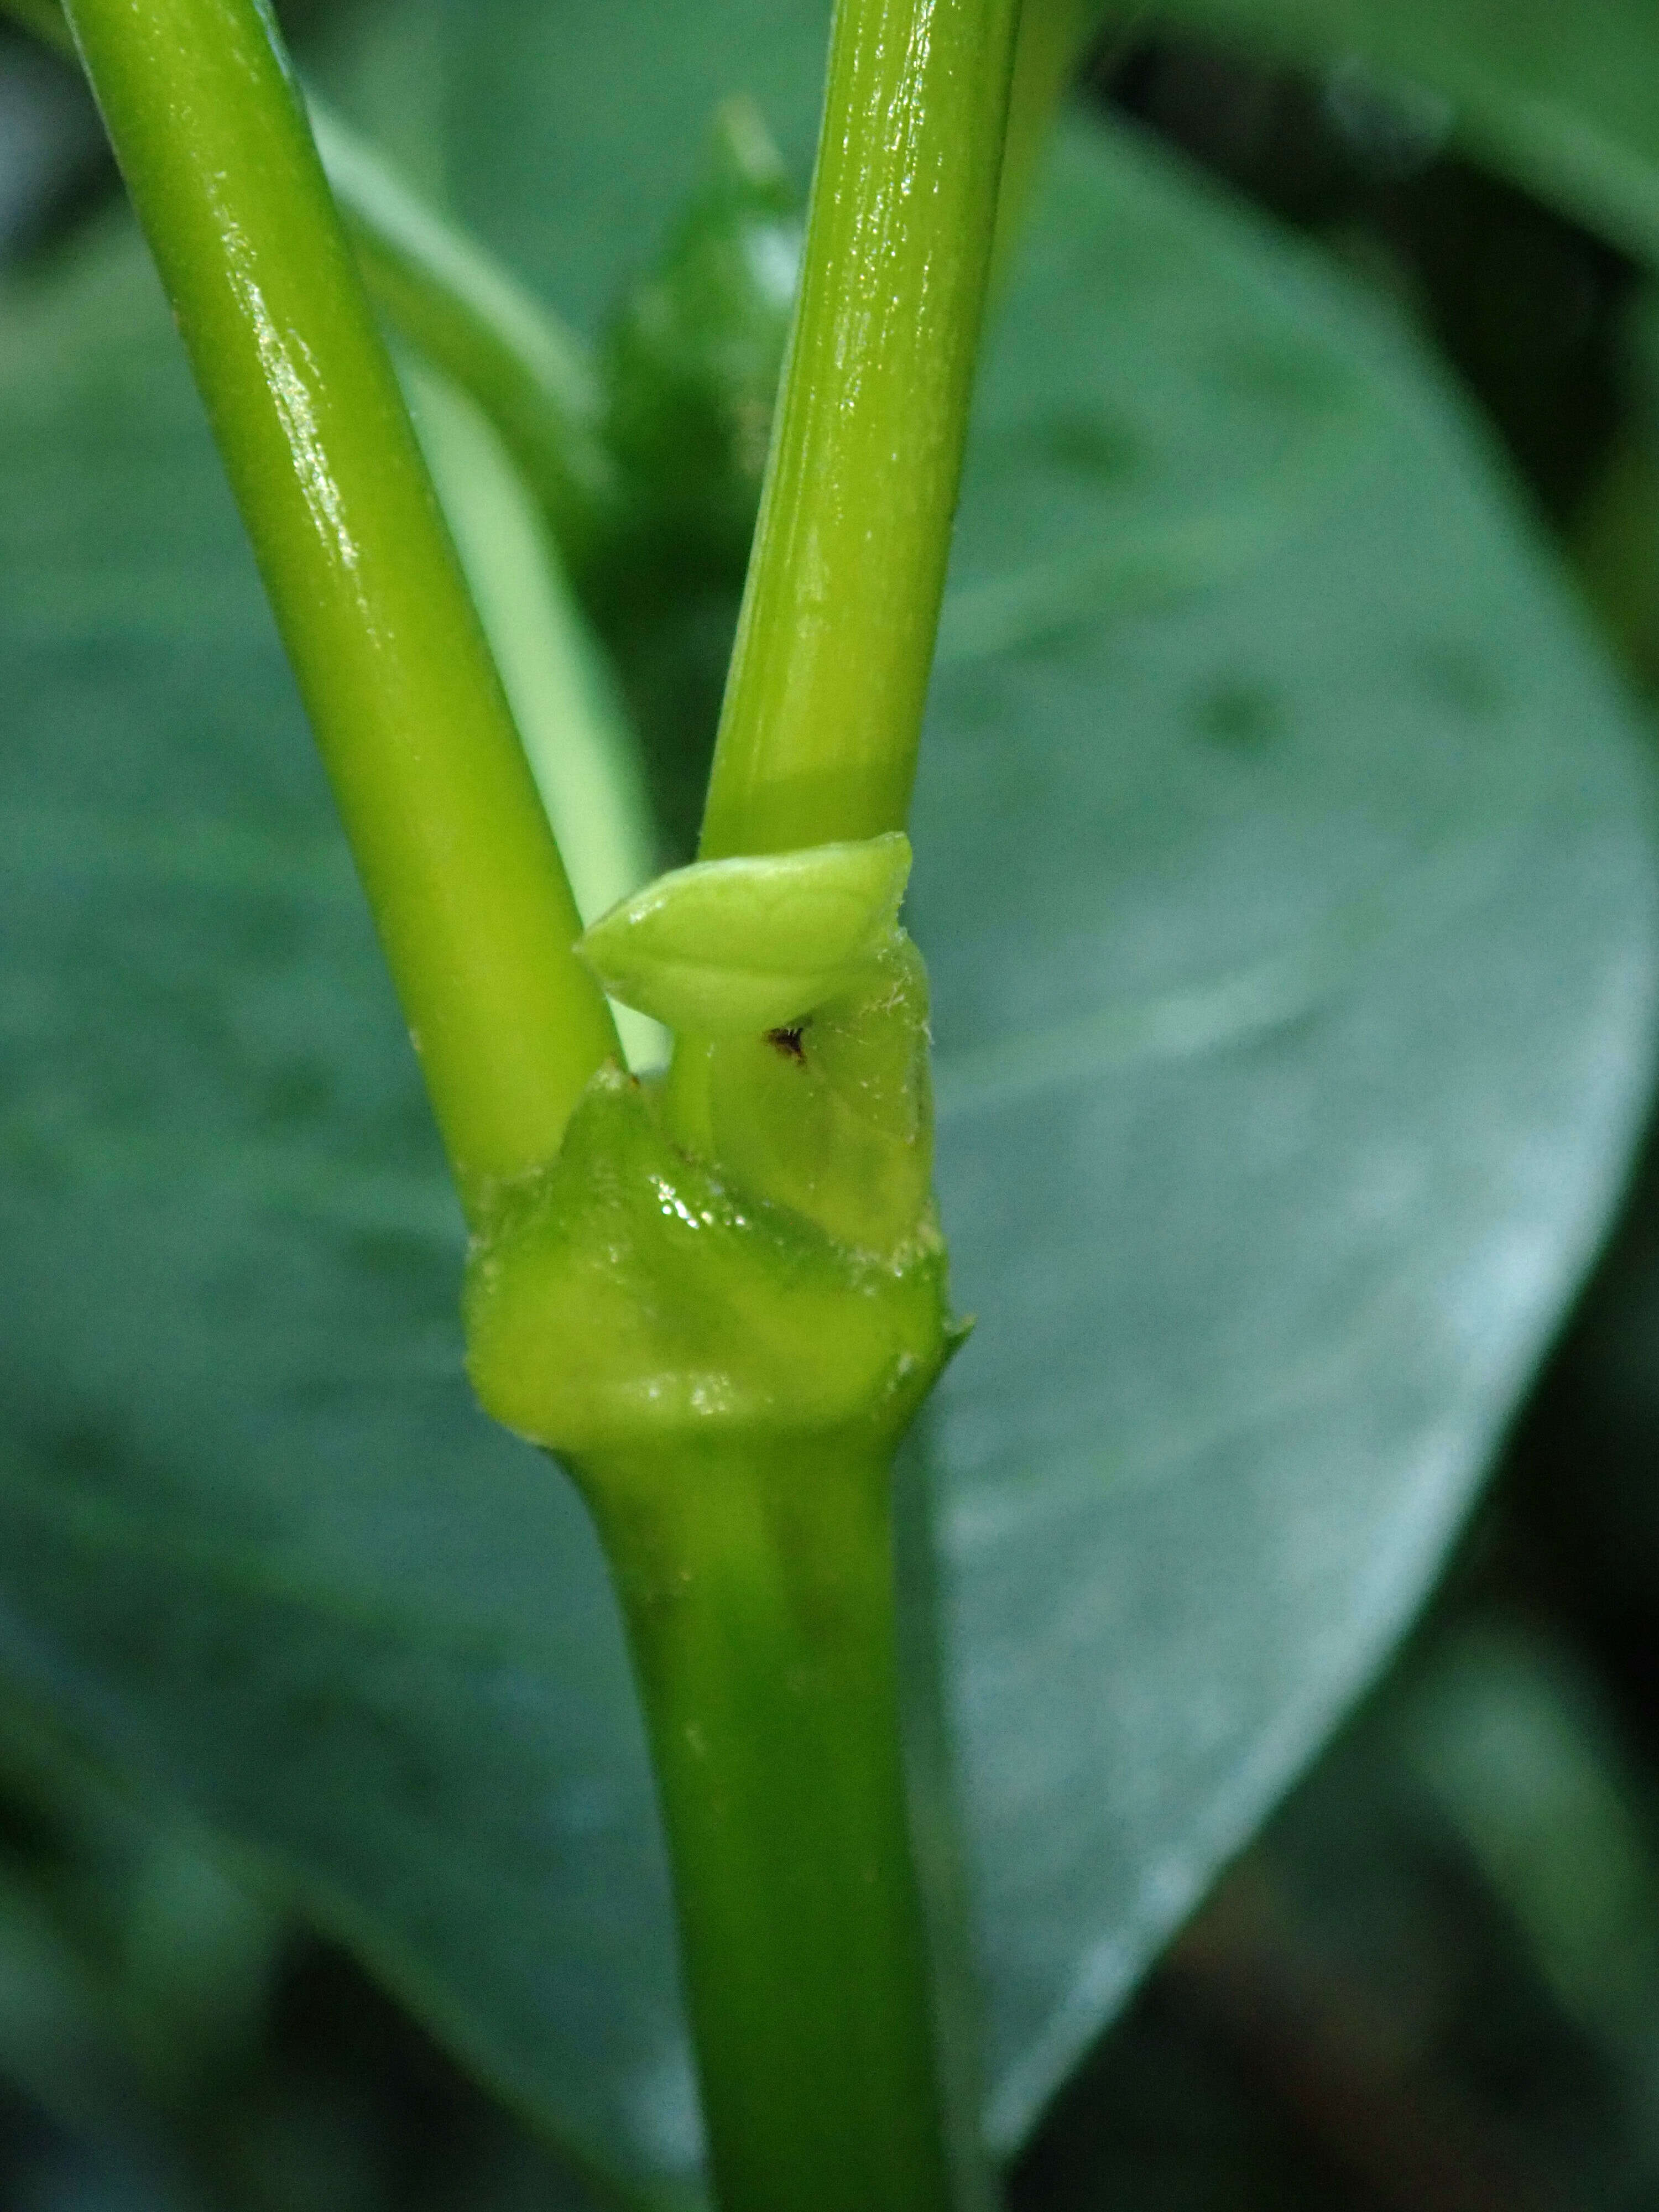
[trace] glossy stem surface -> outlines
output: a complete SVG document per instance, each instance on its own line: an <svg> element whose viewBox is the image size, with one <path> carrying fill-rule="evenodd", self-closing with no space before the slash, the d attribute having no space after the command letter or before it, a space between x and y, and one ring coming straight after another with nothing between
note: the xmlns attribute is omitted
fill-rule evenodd
<svg viewBox="0 0 1659 2212"><path fill-rule="evenodd" d="M473 1211L491 1186L551 1156L586 1079L617 1044L602 996L569 951L580 925L556 848L267 11L258 0L71 0L66 13L181 330L342 811L465 1202Z"/></svg>
<svg viewBox="0 0 1659 2212"><path fill-rule="evenodd" d="M862 837L905 825L955 507L997 204L1018 0L838 0L799 298L707 805L701 851L706 859Z"/></svg>
<svg viewBox="0 0 1659 2212"><path fill-rule="evenodd" d="M1097 0L1022 0L1010 96L1005 154L992 258L992 286L1000 286L1024 225L1031 192L1065 95L1073 78L1098 14Z"/></svg>
<svg viewBox="0 0 1659 2212"><path fill-rule="evenodd" d="M611 1463L589 1488L628 1621L672 1853L687 1991L698 2056L715 2192L721 2212L945 2212L951 2203L922 1915L905 1808L897 1720L889 1463L831 1442L793 1439L746 1448L720 1441L633 1466Z"/></svg>

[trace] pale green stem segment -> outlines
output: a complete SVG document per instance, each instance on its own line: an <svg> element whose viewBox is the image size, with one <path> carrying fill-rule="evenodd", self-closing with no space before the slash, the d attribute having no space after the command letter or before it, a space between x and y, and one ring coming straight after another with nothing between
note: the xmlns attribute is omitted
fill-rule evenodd
<svg viewBox="0 0 1659 2212"><path fill-rule="evenodd" d="M586 1080L618 1045L602 995L570 951L580 922L510 713L461 575L268 13L260 0L71 0L66 13L180 326L340 805L465 1206L474 1212L493 1187L551 1156Z"/></svg>
<svg viewBox="0 0 1659 2212"><path fill-rule="evenodd" d="M312 94L307 102L317 145L374 301L404 338L481 406L546 514L566 561L578 574L585 571L616 527L619 495L616 471L599 430L602 409L599 382L585 345L471 238L432 211L325 105Z"/></svg>
<svg viewBox="0 0 1659 2212"><path fill-rule="evenodd" d="M591 922L644 885L656 861L655 840L642 753L611 674L574 599L546 519L491 422L467 393L428 368L408 364L403 379L413 401L417 431L584 924ZM668 1058L667 1037L656 1020L613 1001L613 1012L632 1067L655 1067Z"/></svg>
<svg viewBox="0 0 1659 2212"><path fill-rule="evenodd" d="M1018 0L838 0L799 300L704 820L703 857L778 851L900 830L906 820L949 547L994 226Z"/></svg>
<svg viewBox="0 0 1659 2212"><path fill-rule="evenodd" d="M1060 106L1099 13L1097 0L1023 0L1010 100L1006 152L997 214L992 264L993 283L1000 283L1022 229L1031 193Z"/></svg>

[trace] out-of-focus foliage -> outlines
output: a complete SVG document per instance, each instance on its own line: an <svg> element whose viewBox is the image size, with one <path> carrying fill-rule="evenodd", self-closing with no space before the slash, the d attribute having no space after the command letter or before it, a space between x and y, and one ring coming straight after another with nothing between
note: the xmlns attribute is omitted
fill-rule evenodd
<svg viewBox="0 0 1659 2212"><path fill-rule="evenodd" d="M1636 254L1659 260L1659 112L1650 94L1659 69L1659 14L1649 0L1112 0L1108 20L1143 24L1150 19L1201 29L1248 53L1266 52L1304 63L1367 64L1432 127L1434 102L1444 102L1440 127L1455 129L1473 151Z"/></svg>
<svg viewBox="0 0 1659 2212"><path fill-rule="evenodd" d="M741 97L728 100L715 115L705 174L655 263L628 285L605 331L604 371L610 402L607 431L640 508L636 561L670 570L659 586L670 593L684 587L672 572L708 567L727 582L741 580L752 531L799 269L801 244L801 195L753 103ZM617 588L627 593L631 582L624 570Z"/></svg>
<svg viewBox="0 0 1659 2212"><path fill-rule="evenodd" d="M1642 735L1501 471L1399 315L1121 132L1087 121L1063 137L988 361L919 805L915 924L937 978L943 1203L978 1334L925 1438L939 1533L937 1624L990 2014L990 2124L1011 2149L1144 1966L1361 1686L1420 1595L1609 1203L1650 1063L1654 931ZM33 1750L0 1802L52 1806L50 1848L23 1841L0 1963L25 1993L0 2064L52 2119L16 2203L356 2206L544 2203L575 2187L297 1928L303 1913L355 1946L483 2076L611 2173L678 2189L696 2146L642 1753L592 1546L563 1491L467 1410L451 1318L459 1249L417 1096L288 687L152 285L119 228L54 249L0 300L0 645L9 713L0 1018L7 1048L4 1625L15 1675L142 1798L128 1804ZM1639 2203L1655 2170L1643 2103L1651 1855L1640 1763L1567 1620L1539 1642L1510 1534L1472 1572L1486 1626L1448 1626L1194 1927L1151 1997L1086 2069L1014 2182L1030 2204ZM391 15L331 74L366 123L405 107L414 32L449 64L449 139L427 167L550 299L612 340L632 375L705 278L684 214L716 102L750 92L803 183L823 9L545 7L482 0L455 21ZM669 563L602 609L683 836L731 608L717 559L678 586ZM736 368L712 347L681 398L761 374L750 327ZM94 1800L125 1840L100 1857L62 1808ZM726 540L743 416L712 469ZM110 2071L105 2104L67 2101L41 2051L70 2080ZM249 1851L228 1875L175 1808ZM1535 2060L1474 2029L1490 2003ZM1560 1912L1585 1864L1601 1911Z"/></svg>

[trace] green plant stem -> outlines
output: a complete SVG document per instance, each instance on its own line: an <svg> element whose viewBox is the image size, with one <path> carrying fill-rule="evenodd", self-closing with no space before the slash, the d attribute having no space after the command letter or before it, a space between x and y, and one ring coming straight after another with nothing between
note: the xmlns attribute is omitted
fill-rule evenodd
<svg viewBox="0 0 1659 2212"><path fill-rule="evenodd" d="M802 284L705 815L701 852L706 859L867 836L905 825L949 546L995 220L1018 0L839 0L833 30L824 125L813 186Z"/></svg>
<svg viewBox="0 0 1659 2212"><path fill-rule="evenodd" d="M666 1469L657 1458L611 1462L589 1489L627 1615L672 1855L688 1998L697 2045L716 2195L722 2212L945 2212L952 2199L940 2117L922 1920L906 1820L897 1723L888 1456L850 1452L841 1438L682 1448Z"/></svg>
<svg viewBox="0 0 1659 2212"><path fill-rule="evenodd" d="M325 179L296 92L260 0L70 0L67 15L179 321L301 692L331 775L465 1203L475 1212L490 1188L550 1157L587 1077L618 1047L604 1000L569 949L580 925L557 852Z"/></svg>
<svg viewBox="0 0 1659 2212"><path fill-rule="evenodd" d="M413 401L416 429L585 925L640 888L653 872L657 853L642 752L612 674L568 584L544 517L492 424L471 397L430 368L405 364L403 379ZM666 1037L659 1024L626 1007L612 1008L631 1066L653 1066L667 1058Z"/></svg>
<svg viewBox="0 0 1659 2212"><path fill-rule="evenodd" d="M943 2212L953 2199L924 1924L902 1785L895 1651L890 1451L862 1450L843 1433L788 1438L760 1434L744 1446L686 1448L670 1467L611 1468L590 1491L626 1609L666 1820L718 2198L724 2212ZM938 622L994 230L1018 14L1017 0L838 0L802 281L702 828L706 860L871 837L905 824ZM690 1039L675 1053L666 1125L695 1154L710 1150L710 1048ZM801 1343L803 1376L821 1348Z"/></svg>
<svg viewBox="0 0 1659 2212"><path fill-rule="evenodd" d="M1010 95L1008 124L992 258L992 283L1000 283L1023 227L1032 190L1061 103L1099 11L1097 0L1023 0Z"/></svg>
<svg viewBox="0 0 1659 2212"><path fill-rule="evenodd" d="M653 872L655 855L642 758L595 644L586 631L534 504L483 413L447 379L417 365L404 370L421 443L497 665L584 924L641 886Z"/></svg>

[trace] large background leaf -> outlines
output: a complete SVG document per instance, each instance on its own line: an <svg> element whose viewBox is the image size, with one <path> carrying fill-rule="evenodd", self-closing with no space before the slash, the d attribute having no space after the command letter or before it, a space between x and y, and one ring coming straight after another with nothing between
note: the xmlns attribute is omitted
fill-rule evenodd
<svg viewBox="0 0 1659 2212"><path fill-rule="evenodd" d="M1650 94L1659 74L1659 13L1650 0L1593 0L1593 5L1563 5L1561 0L1159 0L1149 9L1134 0L1112 0L1112 14L1140 27L1151 15L1218 35L1239 46L1306 64L1360 59L1450 101L1449 117L1471 149L1650 263L1659 261L1659 111Z"/></svg>
<svg viewBox="0 0 1659 2212"><path fill-rule="evenodd" d="M1548 589L1472 476L1473 453L1403 343L1285 265L1264 272L1250 234L1210 217L1195 264L1191 207L1129 153L1071 143L1054 181L1070 220L1045 234L987 386L956 573L959 596L924 777L916 908L939 992L945 1169L961 1294L1005 1320L943 1401L939 1431L963 1733L991 1970L997 2140L1013 2141L1168 1928L1325 1730L1411 1607L1534 1358L1577 1239L1620 1170L1607 1139L1641 1097L1652 969L1644 798L1607 756L1607 815L1574 742L1595 686L1566 610L1535 629ZM1057 494L1027 537L1000 483L1041 446L1127 453L1126 507L1154 504L1167 451L1210 462L1183 360L1325 463L1250 571L1150 621L1083 623L1054 544ZM969 608L991 608L1019 550L1055 583L1053 630L1031 604L1024 647L978 660ZM1079 306L1114 228L1136 237L1133 270L1116 265L1092 329ZM1126 359L1127 334L1172 336L1161 380ZM1536 1019L1559 1025L1560 1057L1522 1042ZM1626 887L1603 908L1601 842Z"/></svg>
<svg viewBox="0 0 1659 2212"><path fill-rule="evenodd" d="M1654 987L1653 872L1638 744L1605 673L1458 416L1405 340L1346 289L1131 145L1089 130L1067 139L988 370L918 817L915 920L938 981L944 1200L977 1340L953 1370L929 1433L943 1540L945 1654L991 2019L992 2131L1011 2142L1136 1970L1363 1681L1417 1599L1608 1203L1646 1074ZM593 1546L563 1483L469 1409L452 1317L459 1238L408 1056L299 720L154 288L125 234L7 305L0 356L0 652L7 716L0 1018L7 1315L0 1436L5 1648L17 1674L99 1746L280 1866L498 2083L620 2173L684 2174L696 2145L643 1751ZM672 38L660 8L490 5L464 27L453 131L470 211L562 301L592 319L620 264L645 256L736 63L798 155L809 137L823 21L817 7L690 9ZM600 149L593 115L638 134Z"/></svg>

